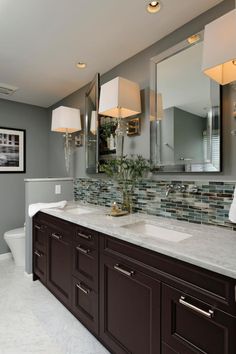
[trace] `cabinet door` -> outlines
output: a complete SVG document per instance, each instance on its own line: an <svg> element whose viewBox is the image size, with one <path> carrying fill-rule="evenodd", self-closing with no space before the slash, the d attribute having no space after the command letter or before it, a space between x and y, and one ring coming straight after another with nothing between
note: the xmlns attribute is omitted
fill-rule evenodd
<svg viewBox="0 0 236 354"><path fill-rule="evenodd" d="M72 291L71 289L72 267L72 245L68 239L68 235L66 235L61 231L57 231L50 229L48 237L48 260L47 271L48 275L47 282L48 287L54 294L59 299L68 307L70 306L71 302L71 295Z"/></svg>
<svg viewBox="0 0 236 354"><path fill-rule="evenodd" d="M208 305L173 288L163 284L162 295L162 329L163 341L166 343L178 353L185 354L235 354L236 352L236 339L235 335L236 323L236 318L226 314L216 309L212 308Z"/></svg>
<svg viewBox="0 0 236 354"><path fill-rule="evenodd" d="M100 336L104 342L111 350L117 354L131 353L134 354L160 354L160 283L152 278L137 270L134 264L130 262L120 262L112 257L102 255L101 264L100 309Z"/></svg>

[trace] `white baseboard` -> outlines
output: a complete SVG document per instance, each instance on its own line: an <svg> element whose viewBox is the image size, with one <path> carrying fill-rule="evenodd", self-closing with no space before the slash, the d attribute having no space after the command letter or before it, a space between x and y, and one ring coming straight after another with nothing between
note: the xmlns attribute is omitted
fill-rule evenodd
<svg viewBox="0 0 236 354"><path fill-rule="evenodd" d="M11 259L12 257L12 256L11 252L7 252L9 253L0 254L0 262L2 260Z"/></svg>

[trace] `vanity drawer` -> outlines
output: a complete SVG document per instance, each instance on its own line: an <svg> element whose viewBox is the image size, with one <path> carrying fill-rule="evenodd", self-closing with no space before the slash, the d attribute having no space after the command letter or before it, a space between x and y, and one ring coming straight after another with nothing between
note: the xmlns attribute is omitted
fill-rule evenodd
<svg viewBox="0 0 236 354"><path fill-rule="evenodd" d="M178 353L194 354L198 353L217 354L234 354L236 345L235 329L236 327L236 318L216 309L212 306L186 294L172 287L162 285L162 309L164 316L162 316L162 340L166 343ZM166 353L172 353L171 349L166 349Z"/></svg>
<svg viewBox="0 0 236 354"><path fill-rule="evenodd" d="M158 278L168 284L176 286L181 290L185 291L187 289L190 295L202 298L202 300L210 303L225 311L236 315L235 290L236 281L232 279L196 266L152 251L114 238L109 236L103 235L102 238L102 250L105 254L118 255L122 258L132 260L146 268L151 274L155 273Z"/></svg>
<svg viewBox="0 0 236 354"><path fill-rule="evenodd" d="M39 250L46 250L47 238L47 233L48 229L47 225L46 225L39 220L34 220L33 225L33 238L34 248L38 249Z"/></svg>
<svg viewBox="0 0 236 354"><path fill-rule="evenodd" d="M98 250L92 246L88 246L85 242L82 243L78 242L73 244L73 275L78 278L86 282L89 286L97 291L98 287Z"/></svg>
<svg viewBox="0 0 236 354"><path fill-rule="evenodd" d="M50 215L41 212L37 214L38 218L39 219L35 219L36 221L41 220L42 220L44 225L52 230L56 234L63 235L63 236L68 242L72 243L74 234L76 229L76 227L74 224Z"/></svg>
<svg viewBox="0 0 236 354"><path fill-rule="evenodd" d="M76 231L74 236L74 240L76 243L78 242L86 244L97 249L97 245L98 239L97 233L94 230L88 229L84 227L78 226L80 227L76 227Z"/></svg>
<svg viewBox="0 0 236 354"><path fill-rule="evenodd" d="M72 283L73 281L72 298L72 311L79 320L90 330L98 336L98 294L84 282L81 279L73 278Z"/></svg>

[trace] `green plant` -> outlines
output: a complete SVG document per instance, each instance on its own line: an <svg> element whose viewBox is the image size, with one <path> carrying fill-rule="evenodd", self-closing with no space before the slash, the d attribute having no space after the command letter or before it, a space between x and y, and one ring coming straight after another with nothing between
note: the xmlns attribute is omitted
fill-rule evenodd
<svg viewBox="0 0 236 354"><path fill-rule="evenodd" d="M119 184L122 190L123 194L123 203L122 207L126 210L131 211L130 209L132 208L131 201L135 185L139 179L143 178L145 172L150 171L150 164L148 160L144 159L141 155L137 155L136 157L132 156L130 158L126 156L113 159L109 160L102 164L101 171L105 172L108 176L116 180Z"/></svg>
<svg viewBox="0 0 236 354"><path fill-rule="evenodd" d="M100 127L100 137L101 137L105 140L110 137L111 134L114 134L115 128L116 130L117 123L114 119L113 121L103 123Z"/></svg>

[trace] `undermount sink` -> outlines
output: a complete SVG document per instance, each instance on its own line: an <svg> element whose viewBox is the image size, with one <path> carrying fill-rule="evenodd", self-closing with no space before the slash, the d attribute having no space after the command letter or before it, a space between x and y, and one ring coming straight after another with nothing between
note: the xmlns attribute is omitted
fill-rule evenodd
<svg viewBox="0 0 236 354"><path fill-rule="evenodd" d="M71 214L76 215L80 215L90 213L95 211L91 208L84 206L77 206L79 207L65 209L64 211Z"/></svg>
<svg viewBox="0 0 236 354"><path fill-rule="evenodd" d="M173 242L179 242L188 238L192 237L192 235L186 233L168 229L158 226L149 222L143 221L141 222L137 222L132 224L124 225L122 227L134 232L135 232L136 236L147 239L151 240L160 239Z"/></svg>

